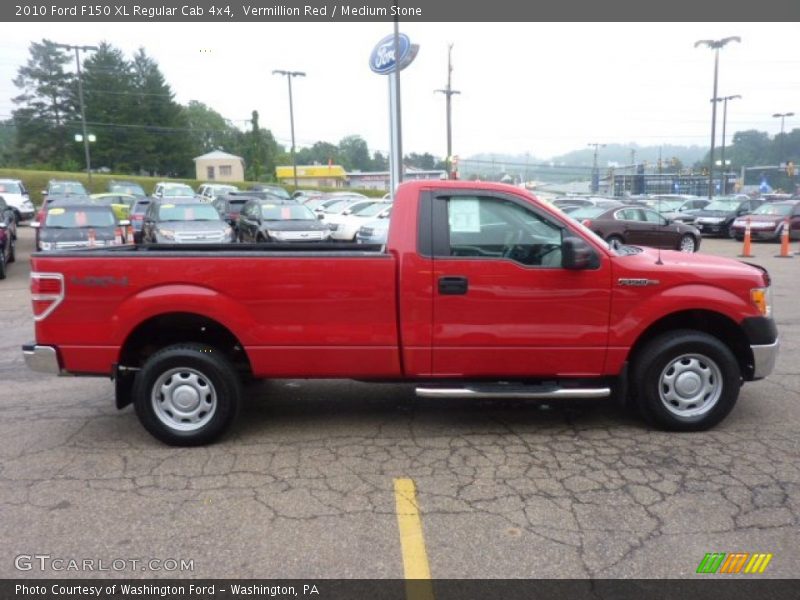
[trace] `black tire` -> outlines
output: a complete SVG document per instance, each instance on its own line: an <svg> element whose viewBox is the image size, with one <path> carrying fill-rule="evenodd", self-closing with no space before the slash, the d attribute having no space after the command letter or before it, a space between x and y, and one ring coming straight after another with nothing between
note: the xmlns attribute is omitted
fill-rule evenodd
<svg viewBox="0 0 800 600"><path fill-rule="evenodd" d="M5 252L0 248L0 280L6 279L6 263Z"/></svg>
<svg viewBox="0 0 800 600"><path fill-rule="evenodd" d="M607 243L612 246L617 245L624 245L624 240L621 236L613 234L614 235L609 235L606 239Z"/></svg>
<svg viewBox="0 0 800 600"><path fill-rule="evenodd" d="M15 262L16 259L15 254L15 250L16 242L14 238L12 238L10 245L8 260L9 261L6 262L11 263Z"/></svg>
<svg viewBox="0 0 800 600"><path fill-rule="evenodd" d="M192 343L168 346L152 355L137 374L134 382L132 394L135 410L142 425L157 439L174 446L198 446L214 442L225 432L237 415L241 402L241 383L235 369L227 358L210 346ZM208 398L197 399L200 423L179 423L173 402L191 402L191 395L198 387L213 395L214 402L206 413L201 412ZM168 400L162 392L155 398L155 389L160 384L167 387L178 385L172 383L173 377L177 382L186 381L181 387L190 389L189 395ZM196 427L188 430L179 427ZM192 381L197 384L192 389ZM158 411L155 405L160 402Z"/></svg>
<svg viewBox="0 0 800 600"><path fill-rule="evenodd" d="M647 343L634 358L634 365L630 382L633 394L641 414L648 422L662 429L674 431L700 431L709 429L724 419L733 408L737 400L741 384L741 376L738 363L730 348L717 338L703 332L692 330L677 330L662 334ZM719 393L708 393L694 409L689 405L684 411L685 415L676 414L682 408L666 399L662 399L662 395L679 394L674 390L669 390L669 383L662 383L662 377L670 377L669 370L676 371L672 364L688 365L697 364L693 372L690 366L685 366L688 379L684 382L691 387L691 376L701 379L697 372L707 375ZM706 409L701 406L704 401L709 401ZM700 382L700 392L704 394L703 384ZM700 413L691 414L692 409ZM666 407L671 403L672 409Z"/></svg>
<svg viewBox="0 0 800 600"><path fill-rule="evenodd" d="M732 222L728 224L727 224L725 228L723 236L729 239L734 239L735 237L735 230L733 229Z"/></svg>
<svg viewBox="0 0 800 600"><path fill-rule="evenodd" d="M740 242L744 240L744 235L742 234L735 234L735 239Z"/></svg>

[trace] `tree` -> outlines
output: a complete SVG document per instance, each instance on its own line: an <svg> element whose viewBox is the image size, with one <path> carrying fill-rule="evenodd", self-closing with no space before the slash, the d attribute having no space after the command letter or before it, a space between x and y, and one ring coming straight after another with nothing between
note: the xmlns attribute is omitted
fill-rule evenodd
<svg viewBox="0 0 800 600"><path fill-rule="evenodd" d="M131 125L135 132L133 137L136 142L138 160L134 169L171 176L187 176L194 173L188 133L188 120L182 107L174 101L174 96L156 62L145 54L144 48L140 48L134 57L132 64L134 95L134 112L131 116Z"/></svg>
<svg viewBox="0 0 800 600"><path fill-rule="evenodd" d="M98 167L108 167L115 171L128 171L137 160L139 150L134 143L132 131L125 126L134 117L135 109L134 87L130 64L119 49L115 48L106 42L102 42L96 52L89 55L85 61L82 74L84 93L84 101L88 132L96 135L96 141L91 144L92 165ZM77 103L77 88L74 93Z"/></svg>
<svg viewBox="0 0 800 600"><path fill-rule="evenodd" d="M388 162L388 158L383 155L380 151L375 151L372 159L371 170L376 171L385 171L389 169Z"/></svg>
<svg viewBox="0 0 800 600"><path fill-rule="evenodd" d="M216 149L220 149L229 152L235 152L240 141L237 137L243 133L220 114L200 101L191 100L183 110L188 125L188 140L191 156L195 157Z"/></svg>
<svg viewBox="0 0 800 600"><path fill-rule="evenodd" d="M412 153L405 156L404 162L407 166L411 166L419 169L428 170L434 169L435 163L435 159L431 154L427 152L421 155L416 153Z"/></svg>
<svg viewBox="0 0 800 600"><path fill-rule="evenodd" d="M277 163L282 157L284 150L276 141L271 131L259 126L259 114L255 109L252 113L251 130L245 134L239 133L240 143L238 147L245 161L247 179L256 181L273 179Z"/></svg>
<svg viewBox="0 0 800 600"><path fill-rule="evenodd" d="M371 163L368 147L366 141L358 135L349 135L341 140L339 144L339 155L341 164L346 170L351 171L357 170L362 171L370 171Z"/></svg>
<svg viewBox="0 0 800 600"><path fill-rule="evenodd" d="M77 113L71 94L73 75L64 69L72 57L56 46L54 42L43 38L42 43L32 42L29 48L30 56L26 65L20 67L13 83L23 92L12 101L20 107L13 111L13 120L17 130L16 147L20 162L27 165L46 165L58 168L69 159L71 142L68 126L73 124Z"/></svg>
<svg viewBox="0 0 800 600"><path fill-rule="evenodd" d="M323 141L318 141L312 147L300 149L297 153L297 160L298 164L321 164L326 165L330 162L332 164L337 164L340 162L339 153L339 148L335 145L331 143Z"/></svg>

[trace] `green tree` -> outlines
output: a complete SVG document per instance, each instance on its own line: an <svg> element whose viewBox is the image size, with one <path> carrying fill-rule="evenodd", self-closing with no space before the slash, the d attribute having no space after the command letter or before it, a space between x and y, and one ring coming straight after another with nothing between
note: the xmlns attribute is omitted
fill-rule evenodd
<svg viewBox="0 0 800 600"><path fill-rule="evenodd" d="M339 144L339 156L342 166L347 170L351 171L355 170L366 171L370 170L371 166L371 161L367 144L365 140L357 135L349 135L342 139Z"/></svg>
<svg viewBox="0 0 800 600"><path fill-rule="evenodd" d="M21 94L12 100L18 107L13 112L13 119L16 129L16 146L18 159L22 164L59 167L69 158L71 145L70 126L74 124L77 113L71 94L73 75L64 69L72 57L49 40L44 39L39 43L34 41L29 48L30 56L26 64L18 69L17 76L13 81L14 85L21 90Z"/></svg>
<svg viewBox="0 0 800 600"><path fill-rule="evenodd" d="M235 152L240 141L238 137L242 132L215 110L198 101L192 100L183 108L189 130L188 134L191 157L198 156L216 149L220 149L229 152Z"/></svg>

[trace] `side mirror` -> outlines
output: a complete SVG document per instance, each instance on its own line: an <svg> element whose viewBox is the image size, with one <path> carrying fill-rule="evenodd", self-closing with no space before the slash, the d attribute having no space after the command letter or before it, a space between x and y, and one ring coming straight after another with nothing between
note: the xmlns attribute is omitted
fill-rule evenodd
<svg viewBox="0 0 800 600"><path fill-rule="evenodd" d="M41 192L42 196L46 196L48 193L48 191L46 190L42 190Z"/></svg>
<svg viewBox="0 0 800 600"><path fill-rule="evenodd" d="M6 229L8 225L7 224L5 221L0 221L0 229Z"/></svg>
<svg viewBox="0 0 800 600"><path fill-rule="evenodd" d="M594 250L586 241L581 238L575 237L566 237L562 243L562 268L570 270L582 270L599 268L599 258Z"/></svg>
<svg viewBox="0 0 800 600"><path fill-rule="evenodd" d="M353 211L350 209L346 209L342 214L346 216L352 214Z"/></svg>
<svg viewBox="0 0 800 600"><path fill-rule="evenodd" d="M318 220L323 220L324 218L324 213L318 213L317 216Z"/></svg>
<svg viewBox="0 0 800 600"><path fill-rule="evenodd" d="M120 220L119 223L119 225L125 227L130 226L130 220Z"/></svg>

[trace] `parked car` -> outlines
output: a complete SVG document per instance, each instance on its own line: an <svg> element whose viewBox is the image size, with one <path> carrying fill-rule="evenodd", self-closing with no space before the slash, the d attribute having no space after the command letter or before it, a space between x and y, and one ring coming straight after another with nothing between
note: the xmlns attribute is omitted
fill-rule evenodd
<svg viewBox="0 0 800 600"><path fill-rule="evenodd" d="M47 189L42 191L42 194L48 197L60 196L61 197L77 196L86 197L89 195L87 191L81 182L72 180L50 180Z"/></svg>
<svg viewBox="0 0 800 600"><path fill-rule="evenodd" d="M637 245L679 250L683 252L695 252L700 248L701 235L693 226L677 223L671 223L656 211L635 205L624 205L608 209L596 207L581 208L569 215L580 222L612 245Z"/></svg>
<svg viewBox="0 0 800 600"><path fill-rule="evenodd" d="M292 201L259 200L249 200L243 208L239 216L238 227L239 240L243 242L307 242L328 241L330 237L330 229L316 218L313 212L305 206Z"/></svg>
<svg viewBox="0 0 800 600"><path fill-rule="evenodd" d="M616 206L621 206L624 204L618 200L609 198L581 196L581 197L568 196L554 199L551 204L563 211L568 213L576 208L580 208L594 206L599 206L609 208Z"/></svg>
<svg viewBox="0 0 800 600"><path fill-rule="evenodd" d="M234 235L234 241L238 240L238 222L241 211L246 203L257 198L240 193L232 193L218 197L212 202L212 206L218 211L222 218L228 222L232 226Z"/></svg>
<svg viewBox="0 0 800 600"><path fill-rule="evenodd" d="M359 210L376 202L376 200L357 196L344 195L337 198L337 200L324 206L317 207L315 211L320 219L324 222L330 219L331 217L345 213L350 214L354 211Z"/></svg>
<svg viewBox="0 0 800 600"><path fill-rule="evenodd" d="M290 196L294 199L301 203L305 203L313 199L320 198L325 196L325 192L320 191L316 190L297 190Z"/></svg>
<svg viewBox="0 0 800 600"><path fill-rule="evenodd" d="M384 213L388 214L391 209L391 203L383 200L377 200L365 203L360 202L353 205L353 209L347 209L337 215L326 215L324 222L331 230L331 238L335 240L346 241L356 241L356 235L361 226L367 222L375 219L379 215Z"/></svg>
<svg viewBox="0 0 800 600"><path fill-rule="evenodd" d="M256 184L248 188L247 192L265 192L284 200L291 200L292 196L281 186L273 184Z"/></svg>
<svg viewBox="0 0 800 600"><path fill-rule="evenodd" d="M126 181L110 181L107 188L109 194L120 194L131 195L137 198L143 198L147 196L142 186L137 183Z"/></svg>
<svg viewBox="0 0 800 600"><path fill-rule="evenodd" d="M229 243L233 241L233 230L229 223L223 220L215 208L206 203L197 202L193 203L174 203L166 201L162 202L155 201L150 203L143 219L142 234L142 243L160 244L219 243Z"/></svg>
<svg viewBox="0 0 800 600"><path fill-rule="evenodd" d="M21 180L17 179L0 179L0 195L14 212L16 222L31 219L35 213L35 208L30 199L29 193Z"/></svg>
<svg viewBox="0 0 800 600"><path fill-rule="evenodd" d="M48 209L44 221L36 224L38 231L38 249L42 251L55 251L96 246L112 246L126 243L123 227L129 224L128 220L118 220L110 206L97 205L89 202L72 204L67 201L63 203L55 203Z"/></svg>
<svg viewBox="0 0 800 600"><path fill-rule="evenodd" d="M688 224L692 224L697 217L698 212L706 207L710 202L707 198L694 198L696 199L686 200L675 209L666 210L662 207L660 211L662 215L670 220Z"/></svg>
<svg viewBox="0 0 800 600"><path fill-rule="evenodd" d="M694 224L701 233L726 237L733 237L734 233L731 226L736 218L751 212L764 202L759 199L742 199L738 197L727 197L723 196L715 198L705 207L697 212Z"/></svg>
<svg viewBox="0 0 800 600"><path fill-rule="evenodd" d="M155 187L152 196L157 199L166 199L173 200L177 198L191 198L197 201L199 198L191 187L183 183L171 182L158 182Z"/></svg>
<svg viewBox="0 0 800 600"><path fill-rule="evenodd" d="M119 220L128 220L130 217L130 211L133 205L136 201L137 197L133 195L120 193L101 193L90 195L91 200L97 204L110 206Z"/></svg>
<svg viewBox="0 0 800 600"><path fill-rule="evenodd" d="M391 207L380 213L375 219L366 223L359 228L356 237L356 242L364 244L387 244L388 233L391 211Z"/></svg>
<svg viewBox="0 0 800 600"><path fill-rule="evenodd" d="M146 198L140 198L135 202L130 211L130 219L133 238L134 243L141 243L141 235L144 218L144 216L150 204L153 200L148 197Z"/></svg>
<svg viewBox="0 0 800 600"><path fill-rule="evenodd" d="M6 279L7 265L15 261L16 225L16 217L14 211L9 206L3 198L0 198L0 279Z"/></svg>
<svg viewBox="0 0 800 600"><path fill-rule="evenodd" d="M790 239L800 239L800 200L787 200L785 201L767 202L758 207L751 213L739 217L733 222L732 229L737 240L742 240L744 236L747 220L750 221L751 239L763 239L775 241L780 241L783 229L786 225L787 217L789 221L789 233Z"/></svg>
<svg viewBox="0 0 800 600"><path fill-rule="evenodd" d="M224 184L206 183L199 186L196 194L205 201L211 203L218 197L233 192L238 191L238 187L232 185Z"/></svg>
<svg viewBox="0 0 800 600"><path fill-rule="evenodd" d="M306 206L312 210L318 213L322 211L326 207L342 199L338 196L333 196L326 194L320 197L311 199L303 203Z"/></svg>

